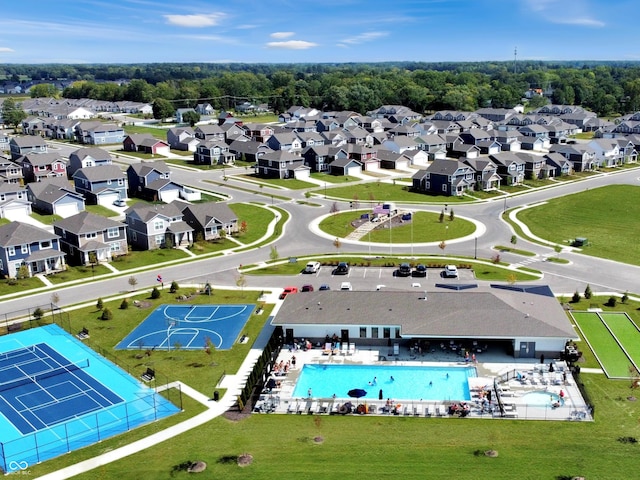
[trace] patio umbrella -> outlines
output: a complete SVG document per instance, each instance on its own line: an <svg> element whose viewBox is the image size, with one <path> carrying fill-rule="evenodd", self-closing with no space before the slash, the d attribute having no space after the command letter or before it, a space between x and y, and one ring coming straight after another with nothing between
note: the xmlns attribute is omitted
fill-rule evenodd
<svg viewBox="0 0 640 480"><path fill-rule="evenodd" d="M348 396L351 397L358 398L363 397L368 393L363 389L353 389L348 392Z"/></svg>

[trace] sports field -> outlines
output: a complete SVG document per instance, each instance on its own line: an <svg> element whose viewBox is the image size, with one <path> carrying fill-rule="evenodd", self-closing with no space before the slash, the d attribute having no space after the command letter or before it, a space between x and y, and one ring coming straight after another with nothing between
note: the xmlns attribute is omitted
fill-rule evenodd
<svg viewBox="0 0 640 480"><path fill-rule="evenodd" d="M611 378L626 378L630 376L630 367L638 368L640 364L640 330L630 317L624 313L572 312L573 319L607 376Z"/></svg>

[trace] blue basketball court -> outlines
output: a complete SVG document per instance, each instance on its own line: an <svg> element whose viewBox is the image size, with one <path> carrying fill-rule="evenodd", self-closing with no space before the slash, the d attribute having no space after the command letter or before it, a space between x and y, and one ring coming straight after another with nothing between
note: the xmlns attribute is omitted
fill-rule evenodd
<svg viewBox="0 0 640 480"><path fill-rule="evenodd" d="M143 424L176 413L179 409L138 380L104 358L56 325L40 327L0 337L0 466L6 473L24 470L29 466L124 432Z"/></svg>
<svg viewBox="0 0 640 480"><path fill-rule="evenodd" d="M170 350L174 349L193 350L201 350L210 342L216 349L227 350L232 347L256 306L252 304L237 304L233 305L162 305L158 307L115 347L118 349L140 349Z"/></svg>

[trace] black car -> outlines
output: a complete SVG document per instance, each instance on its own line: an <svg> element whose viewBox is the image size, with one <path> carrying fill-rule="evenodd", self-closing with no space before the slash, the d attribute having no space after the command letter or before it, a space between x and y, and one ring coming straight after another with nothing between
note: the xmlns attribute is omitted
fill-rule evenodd
<svg viewBox="0 0 640 480"><path fill-rule="evenodd" d="M340 262L334 271L335 276L336 275L347 275L349 272L349 266L347 262Z"/></svg>
<svg viewBox="0 0 640 480"><path fill-rule="evenodd" d="M407 263L402 263L399 267L396 272L396 276L401 277L407 277L411 275L411 266Z"/></svg>
<svg viewBox="0 0 640 480"><path fill-rule="evenodd" d="M418 265L417 265L412 273L413 278L414 277L426 277L427 275L427 269L425 265L421 264L420 264Z"/></svg>

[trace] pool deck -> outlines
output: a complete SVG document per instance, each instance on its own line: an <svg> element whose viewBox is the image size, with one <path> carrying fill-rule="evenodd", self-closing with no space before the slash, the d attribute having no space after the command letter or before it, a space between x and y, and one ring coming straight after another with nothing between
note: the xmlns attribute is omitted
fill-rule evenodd
<svg viewBox="0 0 640 480"><path fill-rule="evenodd" d="M573 420L592 421L589 410L564 362L555 361L556 372L548 373L548 364L540 364L538 359L516 359L499 352L484 352L477 355L477 379L470 379L471 400L466 402L469 408L467 417L472 418L520 419L568 421ZM364 405L359 410L367 410L366 414L426 417L458 417L448 414L448 405L459 402L437 401L420 401L406 402L395 412L386 408L385 401L361 401L351 398L293 398L294 389L304 364L366 365L439 366L465 366L474 365L452 352L439 351L416 355L406 349L396 356L389 356L386 348L362 346L351 353L343 352L326 355L321 348L294 351L284 348L276 361L286 364L295 354L296 364L286 374L272 376L279 384L279 388L262 392L254 408L254 413L307 414L341 414L340 406L351 400L356 410L358 405ZM562 389L564 404L557 408L527 405L525 394L532 392L546 392L557 397ZM480 390L491 391L492 408L483 408ZM498 392L494 387L494 378L505 378L497 382ZM502 412L495 400L498 395L502 406ZM566 382L562 377L566 371Z"/></svg>

